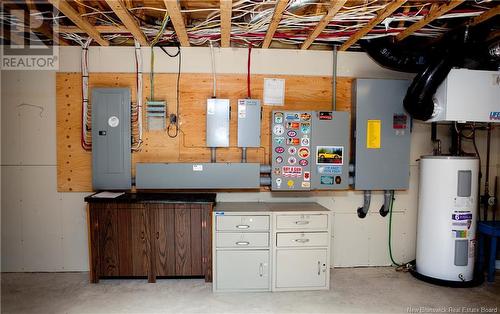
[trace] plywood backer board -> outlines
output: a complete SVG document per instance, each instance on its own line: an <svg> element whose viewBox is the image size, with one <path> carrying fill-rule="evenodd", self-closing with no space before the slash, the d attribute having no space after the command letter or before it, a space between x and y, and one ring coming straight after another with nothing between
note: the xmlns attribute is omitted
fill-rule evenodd
<svg viewBox="0 0 500 314"><path fill-rule="evenodd" d="M132 168L134 172L136 162L208 162L210 158L210 150L205 147L205 121L206 99L212 96L212 78L211 74L182 73L180 81L180 96L179 117L181 133L175 138L170 138L166 132L158 131L147 132L145 112L143 112L144 129L142 151L132 153ZM63 192L72 191L85 192L92 191L91 168L91 152L84 151L81 146L81 103L82 99L81 84L81 73L70 73L60 72L56 76L57 100L57 175L58 191ZM248 162L270 163L268 154L270 143L269 125L272 110L331 110L331 77L313 76L262 75L251 75L252 98L262 99L264 78L274 77L286 79L285 106L263 106L263 115L261 127L261 147L248 149ZM231 99L230 147L217 149L217 162L240 162L241 150L237 148L237 99L246 98L246 74L219 74L217 78L217 97ZM136 103L136 76L132 73L90 73L89 87L130 87L132 95L132 102ZM176 113L176 90L177 74L163 74L155 74L155 100L166 100L169 113ZM349 111L351 104L351 88L352 78L339 78L337 82L337 110ZM149 98L150 92L149 74L144 74L143 104Z"/></svg>

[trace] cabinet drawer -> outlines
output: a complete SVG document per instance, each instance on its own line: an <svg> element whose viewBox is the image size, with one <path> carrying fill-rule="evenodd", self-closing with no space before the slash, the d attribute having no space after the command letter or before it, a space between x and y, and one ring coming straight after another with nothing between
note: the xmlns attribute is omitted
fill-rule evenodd
<svg viewBox="0 0 500 314"><path fill-rule="evenodd" d="M238 247L245 248L252 247L250 248L263 247L269 247L269 233L243 233L245 232L234 233L216 233L216 246L220 248L222 247L226 247L234 248Z"/></svg>
<svg viewBox="0 0 500 314"><path fill-rule="evenodd" d="M270 290L269 263L269 251L249 250L239 250L237 251L217 251L216 256L216 289L220 291L229 290Z"/></svg>
<svg viewBox="0 0 500 314"><path fill-rule="evenodd" d="M327 229L328 223L328 214L304 214L302 215L277 215L277 220L276 225L278 229Z"/></svg>
<svg viewBox="0 0 500 314"><path fill-rule="evenodd" d="M216 218L217 230L226 231L265 231L269 230L269 216L265 215L228 215L226 216L217 216Z"/></svg>
<svg viewBox="0 0 500 314"><path fill-rule="evenodd" d="M277 233L277 247L300 247L323 246L328 246L328 233L324 232L318 233L308 232L310 233Z"/></svg>

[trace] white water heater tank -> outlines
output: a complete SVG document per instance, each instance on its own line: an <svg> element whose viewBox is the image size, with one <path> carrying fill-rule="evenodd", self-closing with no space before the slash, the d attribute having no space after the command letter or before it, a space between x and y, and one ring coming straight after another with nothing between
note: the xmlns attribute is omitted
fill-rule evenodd
<svg viewBox="0 0 500 314"><path fill-rule="evenodd" d="M472 281L474 269L474 259L476 242L475 237L478 200L478 182L479 160L475 157L441 156L422 156L420 162L420 173L418 207L416 271L421 275L440 280L449 281L465 282Z"/></svg>

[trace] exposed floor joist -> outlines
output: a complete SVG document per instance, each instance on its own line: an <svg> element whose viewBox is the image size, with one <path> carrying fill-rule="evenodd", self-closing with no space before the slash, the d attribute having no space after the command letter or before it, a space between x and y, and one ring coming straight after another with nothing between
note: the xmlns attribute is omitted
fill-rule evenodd
<svg viewBox="0 0 500 314"><path fill-rule="evenodd" d="M329 23L331 20L348 0L331 0L331 5L327 12L319 22L313 31L309 35L302 45L301 44L301 49L308 49L310 46L321 33Z"/></svg>
<svg viewBox="0 0 500 314"><path fill-rule="evenodd" d="M190 45L189 39L186 30L184 21L181 13L179 4L177 0L164 0L165 5L169 14L176 33L181 46L185 47L189 47Z"/></svg>
<svg viewBox="0 0 500 314"><path fill-rule="evenodd" d="M278 0L278 2L276 3L273 15L267 31L262 45L262 48L268 48L270 45L281 20L284 10L285 10L288 3L288 0Z"/></svg>
<svg viewBox="0 0 500 314"><path fill-rule="evenodd" d="M232 5L232 0L221 0L220 2L221 28L221 47L224 48L230 47L231 27Z"/></svg>
<svg viewBox="0 0 500 314"><path fill-rule="evenodd" d="M402 40L409 36L420 29L433 21L444 14L453 9L464 2L464 0L453 0L448 3L439 6L434 9L431 9L429 13L423 18L417 22L416 22L407 28L396 36L396 40Z"/></svg>
<svg viewBox="0 0 500 314"><path fill-rule="evenodd" d="M93 27L100 33L103 34L129 34L130 32L128 29L123 26L100 25L99 25ZM64 26L60 25L58 29L59 33L85 33L85 31L76 26Z"/></svg>
<svg viewBox="0 0 500 314"><path fill-rule="evenodd" d="M148 42L146 37L139 27L139 25L135 19L130 13L127 9L124 3L120 0L106 0L107 3L113 11L118 17L134 37L134 38L140 42L141 46L148 46Z"/></svg>
<svg viewBox="0 0 500 314"><path fill-rule="evenodd" d="M339 49L339 51L345 51L354 44L360 39L371 31L372 29L383 21L389 16L393 13L404 4L408 0L394 0L383 9L377 14L378 15L369 21L364 27L359 30L348 39Z"/></svg>
<svg viewBox="0 0 500 314"><path fill-rule="evenodd" d="M88 21L84 20L76 10L65 0L48 0L49 4L50 3L60 11L81 29L85 31L92 39L102 46L109 46L110 42L101 37L101 35Z"/></svg>
<svg viewBox="0 0 500 314"><path fill-rule="evenodd" d="M472 19L469 25L471 25L473 26L481 23L487 20L496 16L496 15L500 15L500 5L497 6L485 12L480 15L473 18Z"/></svg>

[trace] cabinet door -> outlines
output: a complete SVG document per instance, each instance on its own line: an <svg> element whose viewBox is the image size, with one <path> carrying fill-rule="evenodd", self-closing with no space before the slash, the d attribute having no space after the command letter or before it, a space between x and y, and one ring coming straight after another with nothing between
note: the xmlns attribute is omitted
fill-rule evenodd
<svg viewBox="0 0 500 314"><path fill-rule="evenodd" d="M175 208L173 204L148 204L154 213L154 239L155 243L154 248L154 261L156 269L156 276L175 276Z"/></svg>
<svg viewBox="0 0 500 314"><path fill-rule="evenodd" d="M97 231L99 243L99 252L98 257L99 261L98 276L119 276L119 261L118 254L119 248L118 231L117 204L113 203L104 203L102 204L94 204L97 215L98 222Z"/></svg>
<svg viewBox="0 0 500 314"><path fill-rule="evenodd" d="M118 205L116 212L117 214L118 243L119 271L119 276L148 276L150 267L150 234L148 212L143 205L137 204L128 204L123 206Z"/></svg>
<svg viewBox="0 0 500 314"><path fill-rule="evenodd" d="M301 249L303 250L295 249L279 249L276 254L276 288L291 288L300 287L304 288L309 287L326 287L327 281L328 266L327 264L327 249Z"/></svg>
<svg viewBox="0 0 500 314"><path fill-rule="evenodd" d="M229 251L217 251L216 256L217 260L216 273L217 280L216 285L217 290L269 290L269 251L245 250Z"/></svg>

